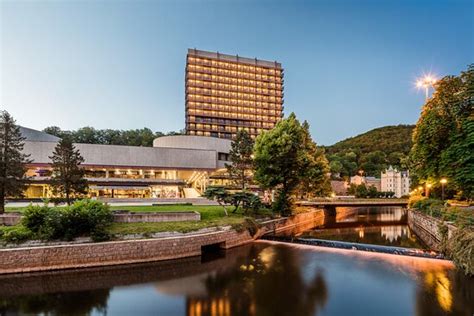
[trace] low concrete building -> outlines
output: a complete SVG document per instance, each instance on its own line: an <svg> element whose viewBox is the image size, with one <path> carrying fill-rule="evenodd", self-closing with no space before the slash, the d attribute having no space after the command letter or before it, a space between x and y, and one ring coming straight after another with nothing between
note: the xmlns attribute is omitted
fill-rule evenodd
<svg viewBox="0 0 474 316"><path fill-rule="evenodd" d="M381 190L385 192L394 192L396 197L408 196L410 191L410 184L411 184L409 175L409 171L399 171L391 166L387 169L381 173Z"/></svg>
<svg viewBox="0 0 474 316"><path fill-rule="evenodd" d="M84 158L83 167L86 171L86 177L89 183L89 196L94 197L119 198L162 198L195 197L204 191L209 182L212 175L222 171L228 158L231 145L231 140L198 136L167 136L154 140L153 147L146 147L90 144L74 144ZM24 148L24 152L30 155L32 163L28 165L27 175L30 179L30 183L26 192L26 198L44 198L53 196L49 183L52 172L50 156L60 138L41 132L21 127L21 132L26 139Z"/></svg>

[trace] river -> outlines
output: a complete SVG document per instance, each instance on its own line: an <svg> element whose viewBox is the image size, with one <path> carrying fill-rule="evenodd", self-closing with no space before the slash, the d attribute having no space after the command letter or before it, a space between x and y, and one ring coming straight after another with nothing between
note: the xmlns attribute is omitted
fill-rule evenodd
<svg viewBox="0 0 474 316"><path fill-rule="evenodd" d="M327 240L337 240L341 241L372 244L386 246L393 246L411 248L428 249L421 240L420 241L407 225L407 209L400 207L342 207L336 209L336 214L332 216L326 216L324 222L309 230L302 233L299 237L304 238L315 238Z"/></svg>
<svg viewBox="0 0 474 316"><path fill-rule="evenodd" d="M347 315L461 315L472 316L474 312L474 280L458 271L450 261L376 253L267 241L258 241L251 244L226 251L185 259L144 264L65 271L0 276L0 315L178 315L203 316L260 315L264 316ZM359 209L352 211L346 210L334 219L328 219L324 225L329 230L344 229L342 234L326 233L325 238L339 236L345 240L381 243L385 245L405 245L419 247L419 242L406 226L405 212L396 209L372 210ZM301 236L321 236L324 226L305 231ZM389 230L386 226L402 228Z"/></svg>

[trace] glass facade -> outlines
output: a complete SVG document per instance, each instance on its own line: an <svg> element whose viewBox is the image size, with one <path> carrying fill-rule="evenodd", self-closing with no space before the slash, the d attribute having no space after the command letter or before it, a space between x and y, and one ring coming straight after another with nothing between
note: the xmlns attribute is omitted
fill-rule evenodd
<svg viewBox="0 0 474 316"><path fill-rule="evenodd" d="M189 135L208 136L232 139L239 129L246 129L253 138L262 131L271 129L282 118L283 108L283 70L280 63L239 57L190 49L188 51L186 71L186 133Z"/></svg>
<svg viewBox="0 0 474 316"><path fill-rule="evenodd" d="M208 176L214 172L203 170L178 170L107 168L85 167L85 177L88 182L89 188L87 193L88 197L106 198L185 198L185 188L194 188L201 194L208 183ZM27 171L26 175L29 177L29 183L23 197L29 199L48 198L56 197L50 184L52 173L51 167L41 167L31 166Z"/></svg>

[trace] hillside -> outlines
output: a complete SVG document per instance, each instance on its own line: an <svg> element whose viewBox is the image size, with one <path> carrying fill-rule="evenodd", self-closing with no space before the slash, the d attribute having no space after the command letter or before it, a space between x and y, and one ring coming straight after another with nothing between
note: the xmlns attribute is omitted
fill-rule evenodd
<svg viewBox="0 0 474 316"><path fill-rule="evenodd" d="M331 169L334 174L339 174L343 177L351 176L362 170L369 176L380 176L380 172L389 165L400 168L406 168L406 158L412 145L412 133L415 125L398 125L396 126L387 126L374 129L362 134L341 141L331 146L326 146L326 154L331 164Z"/></svg>
<svg viewBox="0 0 474 316"><path fill-rule="evenodd" d="M325 147L328 154L334 153L350 149L356 150L357 149L362 153L367 153L379 150L388 154L392 152L401 152L407 154L411 148L412 142L412 133L415 125L399 125L395 126L388 126L377 128L356 136L340 141L333 145Z"/></svg>

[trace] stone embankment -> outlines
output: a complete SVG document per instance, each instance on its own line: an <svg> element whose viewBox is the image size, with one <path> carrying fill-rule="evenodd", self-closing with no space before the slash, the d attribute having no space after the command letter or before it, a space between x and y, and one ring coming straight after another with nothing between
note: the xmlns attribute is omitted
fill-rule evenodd
<svg viewBox="0 0 474 316"><path fill-rule="evenodd" d="M121 223L153 222L164 222L191 221L197 221L201 220L200 213L194 211L180 212L140 212L118 211L114 211L113 216L113 221ZM0 225L11 226L19 224L21 220L21 213L15 213L10 213L0 214Z"/></svg>
<svg viewBox="0 0 474 316"><path fill-rule="evenodd" d="M448 229L448 239L452 237L453 232L457 229L454 225L444 223L440 220L436 218L426 215L419 211L410 209L408 211L408 225L423 242L433 250L440 251L441 244L443 237L440 231L439 227L442 225L446 225Z"/></svg>
<svg viewBox="0 0 474 316"><path fill-rule="evenodd" d="M248 243L267 233L276 232L287 229L299 230L313 225L324 217L322 209L299 214L289 217L272 220L261 223L259 229L252 234L248 229L237 230L227 227L219 231L203 233L189 234L173 237L92 243L74 244L2 249L0 251L0 274L90 267L149 262L198 256L208 247L216 247L227 249Z"/></svg>

